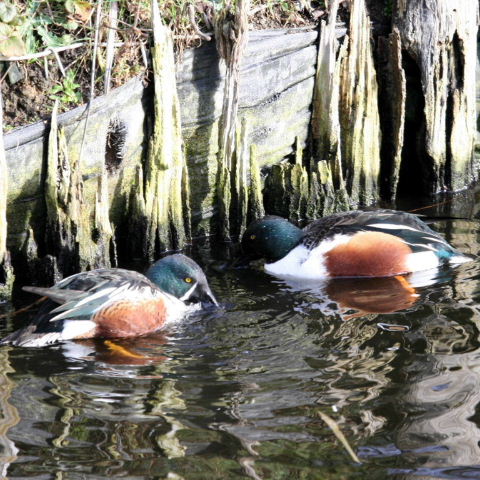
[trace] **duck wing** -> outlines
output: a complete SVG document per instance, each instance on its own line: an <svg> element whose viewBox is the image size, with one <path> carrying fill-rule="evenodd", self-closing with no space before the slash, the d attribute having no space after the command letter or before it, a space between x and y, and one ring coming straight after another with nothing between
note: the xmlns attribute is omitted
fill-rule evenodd
<svg viewBox="0 0 480 480"><path fill-rule="evenodd" d="M372 211L353 211L336 214L314 221L304 229L304 236L301 243L311 250L319 245L322 241L327 240L338 234L352 235L359 232L368 231L381 232L399 237L412 248L412 252L429 251L445 252L446 256L458 253L438 234L434 231L414 214L385 209Z"/></svg>
<svg viewBox="0 0 480 480"><path fill-rule="evenodd" d="M83 320L89 320L93 314L105 306L119 299L128 299L151 298L163 293L159 288L143 275L132 271L120 269L100 269L77 274L60 282L50 289L24 288L28 291L45 295L61 305L49 311L49 314L55 314L49 321L70 319Z"/></svg>
<svg viewBox="0 0 480 480"><path fill-rule="evenodd" d="M83 298L88 295L88 293L80 290L71 290L52 288L48 288L29 286L25 286L21 289L27 292L34 293L38 295L47 297L56 303L63 304L75 300L79 300Z"/></svg>
<svg viewBox="0 0 480 480"><path fill-rule="evenodd" d="M95 312L111 301L146 296L169 295L162 291L146 277L136 272L120 269L100 269L73 275L59 282L51 288L33 287L24 287L24 290L48 297L30 324L21 329L14 332L0 340L0 345L7 344L30 346L38 346L57 341L62 339L63 328L64 322L55 320L69 320L88 321Z"/></svg>

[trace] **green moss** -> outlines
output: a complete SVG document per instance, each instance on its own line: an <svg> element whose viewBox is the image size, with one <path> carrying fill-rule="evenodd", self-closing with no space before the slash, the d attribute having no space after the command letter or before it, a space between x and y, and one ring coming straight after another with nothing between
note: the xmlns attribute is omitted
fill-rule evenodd
<svg viewBox="0 0 480 480"><path fill-rule="evenodd" d="M189 199L183 197L182 185L184 185L183 174L186 170L182 147L181 125L178 99L176 91L175 68L172 39L169 31L162 23L158 10L157 2L152 2L153 12L154 45L151 50L154 74L154 110L155 116L153 134L150 140L144 174L145 178L144 196L145 200L145 211L140 215L147 220L146 226L144 252L149 260L154 260L157 246L161 250L183 247L188 240L186 233L189 227L185 228L183 206L189 204Z"/></svg>
<svg viewBox="0 0 480 480"><path fill-rule="evenodd" d="M0 265L0 277L3 277L3 283L0 283L0 300L7 300L11 298L11 295L15 278L13 270L9 262L5 262Z"/></svg>
<svg viewBox="0 0 480 480"><path fill-rule="evenodd" d="M263 203L262 186L260 171L258 166L256 145L252 144L250 147L250 181L248 195L248 223L265 215L265 211Z"/></svg>

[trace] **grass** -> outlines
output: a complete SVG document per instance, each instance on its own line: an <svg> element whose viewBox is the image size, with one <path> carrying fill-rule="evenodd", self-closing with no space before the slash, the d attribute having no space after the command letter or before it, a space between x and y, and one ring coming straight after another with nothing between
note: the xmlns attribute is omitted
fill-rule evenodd
<svg viewBox="0 0 480 480"><path fill-rule="evenodd" d="M70 53L64 52L56 58L62 74L51 75L54 83L47 94L50 98L59 100L63 110L83 101L82 90L88 82L82 76L88 77L92 59L97 1L81 0L8 0L0 2L0 56L30 56L54 47L68 46L78 42L84 42L85 46ZM121 46L116 48L111 81L113 87L121 85L127 80L145 70L145 53L148 49L151 31L151 0L118 0L118 24L114 27L110 24L109 15L112 0L103 0L99 40L103 45L97 52L96 93L103 92L103 81L106 68L106 49L104 45L107 41L109 31L114 28L116 32L116 40ZM173 33L177 52L181 54L183 49L198 46L207 38L203 34L212 34L216 15L231 4L235 5L236 0L160 0L159 5L162 17ZM325 7L323 1L299 0L251 0L250 22L254 28L275 28L301 26L316 20L315 13L322 13ZM50 57L49 64L42 58L35 61L48 73L47 68L55 68L55 60Z"/></svg>

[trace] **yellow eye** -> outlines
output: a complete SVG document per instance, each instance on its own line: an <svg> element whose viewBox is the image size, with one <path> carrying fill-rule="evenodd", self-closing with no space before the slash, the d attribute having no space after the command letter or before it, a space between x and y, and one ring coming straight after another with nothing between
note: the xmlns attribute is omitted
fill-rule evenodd
<svg viewBox="0 0 480 480"><path fill-rule="evenodd" d="M194 280L190 277L186 277L185 279L184 277L184 281L187 283L192 283L193 281Z"/></svg>
<svg viewBox="0 0 480 480"><path fill-rule="evenodd" d="M251 235L250 238L252 240L254 240L256 237L256 235Z"/></svg>

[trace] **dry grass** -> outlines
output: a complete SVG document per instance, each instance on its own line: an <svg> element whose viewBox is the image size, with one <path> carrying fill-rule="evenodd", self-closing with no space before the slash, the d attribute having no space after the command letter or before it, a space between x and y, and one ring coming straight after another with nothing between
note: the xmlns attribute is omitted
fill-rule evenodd
<svg viewBox="0 0 480 480"><path fill-rule="evenodd" d="M6 98L12 97L7 109L12 115L6 120L7 128L37 120L48 114L56 97L60 102L60 111L68 110L89 98L92 57L94 51L95 23L99 17L98 34L98 47L95 51L94 91L96 96L106 91L105 76L112 87L120 86L129 79L148 70L148 49L151 39L151 0L117 0L118 10L117 20L113 21L111 6L114 0L103 0L101 15L97 18L98 1L80 0L7 0L0 3L0 56L25 58L19 62L5 62L6 67L0 73L0 86ZM197 47L206 41L211 41L216 17L238 0L159 0L159 5L162 18L172 31L178 59L186 48ZM249 19L251 29L303 27L316 24L326 13L325 0L251 0ZM23 79L15 83L11 74L16 69L23 72ZM115 31L115 49L112 45L111 30ZM32 99L27 98L25 92L31 92ZM58 49L53 56L51 48ZM77 49L68 49L75 44Z"/></svg>

